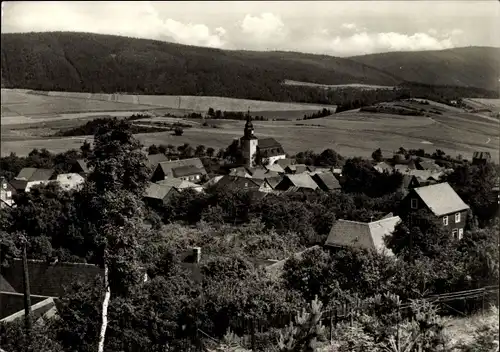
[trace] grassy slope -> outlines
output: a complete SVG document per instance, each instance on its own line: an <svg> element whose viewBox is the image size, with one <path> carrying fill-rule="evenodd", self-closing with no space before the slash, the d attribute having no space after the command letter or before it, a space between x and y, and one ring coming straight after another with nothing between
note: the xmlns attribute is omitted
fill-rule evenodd
<svg viewBox="0 0 500 352"><path fill-rule="evenodd" d="M498 91L498 80L500 76L500 48L484 47L469 47L435 51L403 52L394 52L350 57L353 60L380 69L409 81L419 82L428 84L470 86Z"/></svg>
<svg viewBox="0 0 500 352"><path fill-rule="evenodd" d="M189 95L206 95L268 100L285 100L280 82L286 79L328 84L360 83L386 85L395 85L401 80L386 73L348 59L288 52L268 52L228 51L175 44L157 41L114 36L83 33L52 32L48 33L2 34L2 85L33 89L101 92L113 93L117 91L156 94Z"/></svg>

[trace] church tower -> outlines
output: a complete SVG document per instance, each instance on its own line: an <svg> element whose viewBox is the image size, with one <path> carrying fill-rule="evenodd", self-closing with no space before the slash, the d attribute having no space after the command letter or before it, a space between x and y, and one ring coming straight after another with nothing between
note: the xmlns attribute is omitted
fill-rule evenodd
<svg viewBox="0 0 500 352"><path fill-rule="evenodd" d="M258 140L256 136L255 138L254 132L254 128L251 119L250 113L248 111L246 122L244 129L244 136L240 140L240 146L242 153L244 165L247 167L253 167L255 164L255 159L257 152Z"/></svg>

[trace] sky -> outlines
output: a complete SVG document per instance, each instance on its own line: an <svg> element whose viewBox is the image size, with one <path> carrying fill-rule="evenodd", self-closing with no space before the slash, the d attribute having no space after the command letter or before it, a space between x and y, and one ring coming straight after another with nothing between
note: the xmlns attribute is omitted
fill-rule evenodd
<svg viewBox="0 0 500 352"><path fill-rule="evenodd" d="M469 46L500 46L500 2L495 0L485 1L462 1L250 1L246 2L176 1L165 2L149 1L100 2L88 1L42 1L2 2L1 33L23 32L70 31L120 35L231 50L275 50L294 51L345 57L349 56L392 51L436 50Z"/></svg>

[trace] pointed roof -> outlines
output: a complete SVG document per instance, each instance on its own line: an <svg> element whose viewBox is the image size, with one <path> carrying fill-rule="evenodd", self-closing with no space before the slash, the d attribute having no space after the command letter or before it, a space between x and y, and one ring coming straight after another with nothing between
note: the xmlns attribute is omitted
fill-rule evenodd
<svg viewBox="0 0 500 352"><path fill-rule="evenodd" d="M54 170L50 169L34 168L23 168L19 173L16 178L18 179L30 181L47 181L51 178L54 173Z"/></svg>
<svg viewBox="0 0 500 352"><path fill-rule="evenodd" d="M395 227L401 220L399 216L386 217L380 220L371 222L362 222L338 219L332 227L329 235L325 243L325 246L339 247L353 247L370 250L371 249L380 252L385 252L390 255L393 253L385 247L384 236L389 235L393 232Z"/></svg>
<svg viewBox="0 0 500 352"><path fill-rule="evenodd" d="M469 209L469 206L464 202L447 182L421 187L414 188L414 190L431 211L437 216L445 215Z"/></svg>
<svg viewBox="0 0 500 352"><path fill-rule="evenodd" d="M320 173L315 173L312 177L319 187L326 191L329 191L341 189L341 186L339 182L332 172L324 172Z"/></svg>
<svg viewBox="0 0 500 352"><path fill-rule="evenodd" d="M290 181L293 186L293 187L304 188L309 188L313 190L317 189L318 187L317 183L314 181L310 175L306 173L301 173L303 174L296 174L288 175L284 176L283 180L281 181L284 182L286 178Z"/></svg>

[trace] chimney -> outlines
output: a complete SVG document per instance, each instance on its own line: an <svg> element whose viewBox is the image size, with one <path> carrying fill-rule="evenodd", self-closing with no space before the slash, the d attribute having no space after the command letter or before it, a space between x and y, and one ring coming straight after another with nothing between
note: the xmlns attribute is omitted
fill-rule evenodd
<svg viewBox="0 0 500 352"><path fill-rule="evenodd" d="M201 247L193 247L193 251L194 263L199 263L201 259Z"/></svg>

